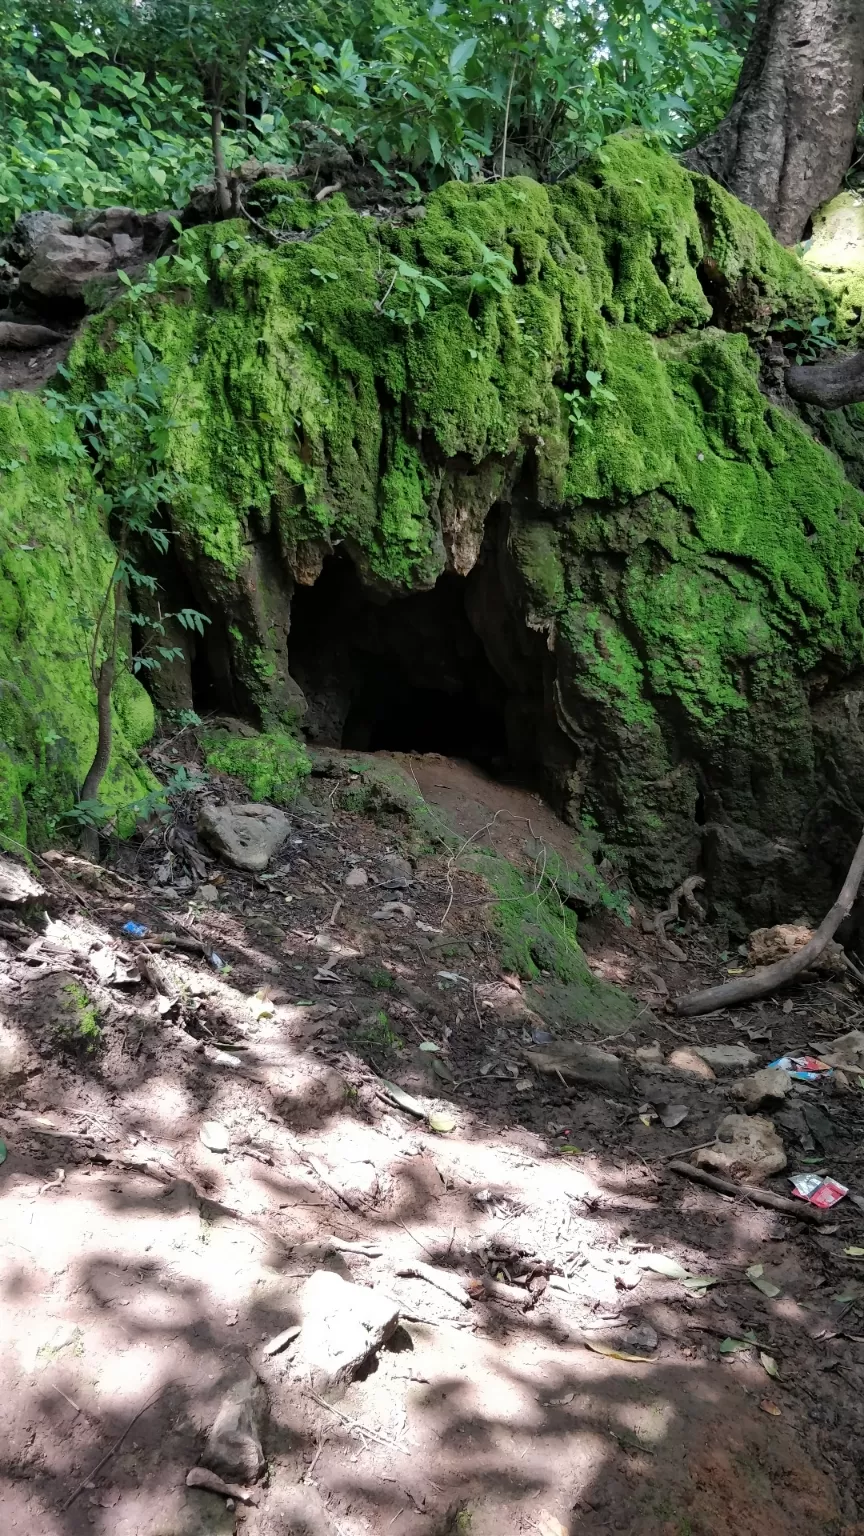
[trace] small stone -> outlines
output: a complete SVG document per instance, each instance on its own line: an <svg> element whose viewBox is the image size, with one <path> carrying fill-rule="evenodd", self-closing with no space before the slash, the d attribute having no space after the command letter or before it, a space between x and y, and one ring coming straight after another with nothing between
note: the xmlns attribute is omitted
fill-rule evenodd
<svg viewBox="0 0 864 1536"><path fill-rule="evenodd" d="M413 883L413 870L407 859L397 854L389 854L381 858L379 866L381 872L380 877L381 884L391 889L405 889Z"/></svg>
<svg viewBox="0 0 864 1536"><path fill-rule="evenodd" d="M731 1093L736 1099L740 1100L746 1111L780 1106L793 1085L789 1072L779 1068L766 1068L739 1080L732 1086Z"/></svg>
<svg viewBox="0 0 864 1536"><path fill-rule="evenodd" d="M198 899L207 903L213 903L219 900L219 890L215 885L209 884L205 884L198 887L197 894Z"/></svg>
<svg viewBox="0 0 864 1536"><path fill-rule="evenodd" d="M657 1331L648 1324L642 1324L626 1331L620 1338L620 1346L624 1351L651 1352L656 1350L659 1341Z"/></svg>
<svg viewBox="0 0 864 1536"><path fill-rule="evenodd" d="M715 1081L715 1074L711 1067L698 1055L691 1048L678 1048L672 1052L668 1058L667 1065L671 1068L700 1078L706 1081Z"/></svg>
<svg viewBox="0 0 864 1536"><path fill-rule="evenodd" d="M292 826L287 815L273 806L250 803L219 806L209 801L202 809L198 821L198 831L214 850L237 868L257 872L264 871L272 856L285 840Z"/></svg>
<svg viewBox="0 0 864 1536"><path fill-rule="evenodd" d="M745 1069L754 1065L757 1059L754 1053L745 1045L693 1046L693 1052L716 1072L723 1073L741 1068Z"/></svg>
<svg viewBox="0 0 864 1536"><path fill-rule="evenodd" d="M408 904L398 901L393 901L386 904L372 914L373 920L388 921L399 917L409 920L414 917L414 908Z"/></svg>
<svg viewBox="0 0 864 1536"><path fill-rule="evenodd" d="M695 1165L744 1183L759 1184L771 1175L784 1170L787 1162L783 1144L772 1122L767 1118L733 1113L725 1116L717 1127L717 1138L713 1146L701 1149L695 1153L692 1160Z"/></svg>
<svg viewBox="0 0 864 1536"><path fill-rule="evenodd" d="M659 1043L655 1041L649 1046L641 1047L637 1048L634 1054L636 1061L645 1066L658 1065L662 1064L663 1058L662 1048Z"/></svg>
<svg viewBox="0 0 864 1536"><path fill-rule="evenodd" d="M364 887L368 882L368 873L363 867L353 867L346 875L343 883L348 888L357 888Z"/></svg>
<svg viewBox="0 0 864 1536"><path fill-rule="evenodd" d="M264 1385L251 1367L247 1367L228 1389L207 1439L201 1462L229 1483L251 1484L259 1477L266 1465L261 1442L262 1425L267 1409L267 1397Z"/></svg>
<svg viewBox="0 0 864 1536"><path fill-rule="evenodd" d="M382 1291L347 1282L334 1272L318 1269L301 1287L298 1297L302 1327L294 1357L295 1366L302 1376L308 1373L318 1390L347 1384L359 1369L392 1335L399 1323L399 1305L395 1299Z"/></svg>
<svg viewBox="0 0 864 1536"><path fill-rule="evenodd" d="M230 1137L226 1128L218 1122L210 1121L202 1124L199 1133L199 1139L209 1150L219 1153L226 1153L230 1146Z"/></svg>

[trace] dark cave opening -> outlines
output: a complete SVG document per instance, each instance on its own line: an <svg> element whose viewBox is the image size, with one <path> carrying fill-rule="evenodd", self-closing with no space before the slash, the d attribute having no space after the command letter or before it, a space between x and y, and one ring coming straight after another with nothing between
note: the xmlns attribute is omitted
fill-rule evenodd
<svg viewBox="0 0 864 1536"><path fill-rule="evenodd" d="M339 552L328 559L315 585L296 589L292 602L289 646L291 673L305 693L308 709L303 728L310 742L359 750L434 753L467 759L498 775L508 770L507 693L470 622L466 602L469 578L445 573L431 590L383 600L363 587L350 560Z"/></svg>

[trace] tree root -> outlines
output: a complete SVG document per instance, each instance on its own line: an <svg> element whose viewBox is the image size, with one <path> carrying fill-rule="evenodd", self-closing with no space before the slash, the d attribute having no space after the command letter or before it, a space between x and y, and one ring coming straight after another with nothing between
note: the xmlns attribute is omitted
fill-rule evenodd
<svg viewBox="0 0 864 1536"><path fill-rule="evenodd" d="M810 940L797 952L772 965L760 968L749 975L678 999L676 1003L676 1014L690 1017L706 1013L718 1008L733 1007L762 997L782 987L812 965L824 951L840 924L849 913L855 900L864 871L864 835L862 835L838 898Z"/></svg>

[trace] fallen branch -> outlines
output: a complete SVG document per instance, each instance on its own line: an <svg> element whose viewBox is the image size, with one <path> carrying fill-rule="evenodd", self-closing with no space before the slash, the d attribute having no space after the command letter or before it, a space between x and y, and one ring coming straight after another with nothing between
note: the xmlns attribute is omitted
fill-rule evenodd
<svg viewBox="0 0 864 1536"><path fill-rule="evenodd" d="M143 1405L128 1423L122 1433L102 1458L86 1477L75 1489L60 1508L60 1514L65 1513L77 1499L83 1491L92 1485L97 1475L108 1462L116 1453L135 1424L143 1415L152 1406L163 1396L164 1388L161 1389Z"/></svg>
<svg viewBox="0 0 864 1536"><path fill-rule="evenodd" d="M724 1194L748 1199L752 1202L814 1224L820 1224L824 1218L825 1213L807 1202L778 1195L760 1188L723 1179L685 1162L673 1161L668 1164L668 1168L684 1177Z"/></svg>
<svg viewBox="0 0 864 1536"><path fill-rule="evenodd" d="M403 1264L395 1270L396 1276L421 1279L440 1290L466 1308L470 1308L471 1300L458 1280L422 1262L411 1264Z"/></svg>
<svg viewBox="0 0 864 1536"><path fill-rule="evenodd" d="M700 1015L718 1008L731 1007L763 997L781 987L812 965L824 951L840 924L852 909L864 872L864 835L862 835L838 898L812 937L800 950L770 966L759 968L750 975L677 999L675 1012L684 1016Z"/></svg>

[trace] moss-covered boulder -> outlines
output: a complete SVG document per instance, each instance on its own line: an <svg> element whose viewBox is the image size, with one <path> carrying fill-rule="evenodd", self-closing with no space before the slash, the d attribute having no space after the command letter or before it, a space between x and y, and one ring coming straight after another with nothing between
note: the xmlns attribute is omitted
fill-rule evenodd
<svg viewBox="0 0 864 1536"><path fill-rule="evenodd" d="M170 466L184 484L168 512L173 538L171 589L210 613L206 663L224 706L280 731L300 717L305 701L293 673L291 622L298 587L312 587L337 548L378 604L433 589L442 576L466 578L466 612L505 695L512 756L530 758L572 820L591 815L643 888L663 890L704 864L721 903L736 895L749 918L769 922L795 900L819 901L846 857L847 830L835 807L864 803L864 749L845 727L863 658L860 576L864 496L807 422L761 394L756 342L791 322L804 332L833 300L752 211L633 136L614 138L579 175L551 188L520 177L485 185L447 184L400 222L356 214L338 195L316 205L298 183L260 182L249 196L255 225L239 218L189 231L154 291L127 298L90 324L72 355L70 388L80 397L129 370L133 338L142 335L171 371Z"/></svg>
<svg viewBox="0 0 864 1536"><path fill-rule="evenodd" d="M58 418L38 396L19 393L0 399L0 846L16 847L53 835L56 817L74 804L95 750L97 734L96 698L88 661L96 620L110 585L115 557L85 452L68 419ZM155 783L136 755L153 730L153 706L148 693L126 668L121 667L114 693L114 751L100 794L107 808L120 811L144 796Z"/></svg>

